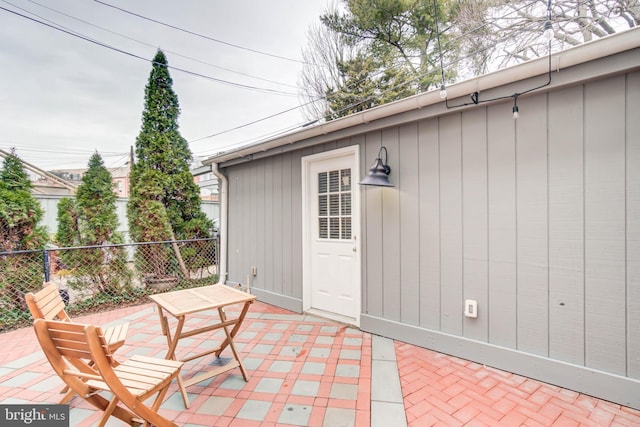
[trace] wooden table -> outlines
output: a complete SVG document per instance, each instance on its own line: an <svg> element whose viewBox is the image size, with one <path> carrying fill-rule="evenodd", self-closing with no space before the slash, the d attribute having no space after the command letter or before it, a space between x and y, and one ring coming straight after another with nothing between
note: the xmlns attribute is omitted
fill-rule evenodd
<svg viewBox="0 0 640 427"><path fill-rule="evenodd" d="M149 296L157 305L163 333L166 337L168 345L167 359L176 360L176 347L181 339L214 330L223 329L226 337L219 347L190 356L179 361L187 362L215 352L217 358L228 345L231 349L234 359L224 366L219 366L188 379L183 380L179 374L177 378L181 393L183 397L185 408L190 408L186 388L239 366L245 382L249 380L233 341L243 321L250 305L257 297L222 284L216 284L202 287L169 292ZM185 320L187 315L203 311L216 309L218 312L218 319L212 318L215 322L209 325L194 329L183 331ZM243 304L240 314L237 318L228 319L224 310L225 306ZM170 329L165 311L178 320L173 333Z"/></svg>

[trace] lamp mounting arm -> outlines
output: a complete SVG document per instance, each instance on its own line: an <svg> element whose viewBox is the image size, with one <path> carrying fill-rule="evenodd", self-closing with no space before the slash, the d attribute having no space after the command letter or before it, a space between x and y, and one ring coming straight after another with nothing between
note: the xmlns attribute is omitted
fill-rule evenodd
<svg viewBox="0 0 640 427"><path fill-rule="evenodd" d="M383 165L385 169L385 171L387 175L390 173L391 169L388 165L388 155L387 150L385 146L381 146L380 151L379 149L378 155L377 157L382 160L382 151L384 150L385 157L384 160Z"/></svg>

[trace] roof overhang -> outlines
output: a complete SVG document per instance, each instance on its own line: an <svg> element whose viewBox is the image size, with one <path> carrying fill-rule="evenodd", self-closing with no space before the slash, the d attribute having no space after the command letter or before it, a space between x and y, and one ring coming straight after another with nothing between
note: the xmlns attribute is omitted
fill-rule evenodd
<svg viewBox="0 0 640 427"><path fill-rule="evenodd" d="M219 164L239 159L252 159L254 155L357 126L443 102L439 95L439 90L434 90L409 97L344 117L277 137L261 141L211 157L203 161L204 165ZM551 55L551 67L554 72L640 47L640 27L638 27L588 42ZM549 57L543 57L457 83L446 88L450 99L466 96L471 93L485 91L547 73L549 69Z"/></svg>

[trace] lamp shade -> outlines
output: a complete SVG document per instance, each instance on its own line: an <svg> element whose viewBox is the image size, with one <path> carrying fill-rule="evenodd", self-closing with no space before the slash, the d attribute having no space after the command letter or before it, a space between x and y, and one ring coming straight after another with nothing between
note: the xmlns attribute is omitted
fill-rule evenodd
<svg viewBox="0 0 640 427"><path fill-rule="evenodd" d="M379 156L378 158L376 158L367 175L359 184L361 185L378 186L389 187L393 187L393 184L389 182L388 175L392 169L387 165L383 164L382 160Z"/></svg>

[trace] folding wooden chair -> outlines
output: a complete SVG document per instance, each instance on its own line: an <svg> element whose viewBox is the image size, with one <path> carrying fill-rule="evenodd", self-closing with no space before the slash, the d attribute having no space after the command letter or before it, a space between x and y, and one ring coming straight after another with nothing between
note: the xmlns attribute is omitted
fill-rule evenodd
<svg viewBox="0 0 640 427"><path fill-rule="evenodd" d="M60 294L56 285L52 283L45 283L43 289L35 293L27 293L25 297L28 307L34 319L54 320L55 319L68 322L72 321L65 309L65 304ZM128 322L123 322L111 327L104 329L104 335L110 352L112 353L122 346L125 342L129 324ZM67 402L72 398L74 393L66 387L60 393L66 393L59 403L63 404Z"/></svg>
<svg viewBox="0 0 640 427"><path fill-rule="evenodd" d="M57 374L72 390L89 403L104 412L98 426L104 426L111 415L133 426L141 424L161 427L177 425L158 413L158 409L164 398L172 381L178 375L183 363L170 360L146 357L137 355L115 366L103 333L99 327L55 320L36 319L34 325L38 340L47 358ZM114 395L109 401L98 392L109 391ZM143 403L157 393L150 407ZM120 401L125 407L118 405ZM94 362L91 366L88 361Z"/></svg>

